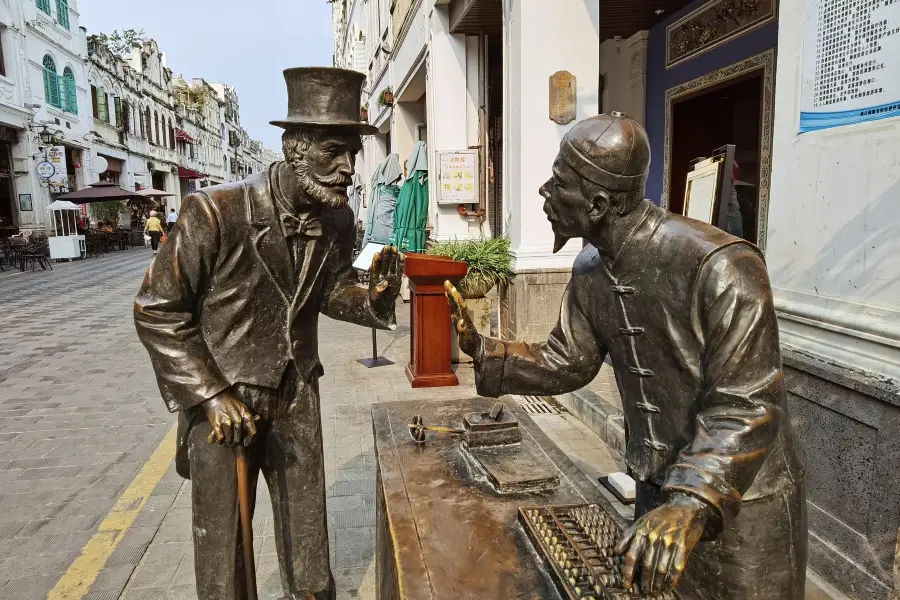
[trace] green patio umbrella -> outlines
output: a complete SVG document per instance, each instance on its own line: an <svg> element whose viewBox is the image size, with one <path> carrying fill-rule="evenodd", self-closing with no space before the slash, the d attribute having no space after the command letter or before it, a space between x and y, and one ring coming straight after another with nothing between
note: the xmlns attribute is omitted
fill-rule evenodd
<svg viewBox="0 0 900 600"><path fill-rule="evenodd" d="M363 243L363 247L369 243L388 244L391 238L393 226L393 219L403 174L397 154L392 153L386 159L376 170L373 175L371 199L368 216L367 226Z"/></svg>
<svg viewBox="0 0 900 600"><path fill-rule="evenodd" d="M425 143L420 141L416 143L415 147L407 162L407 178L402 186L394 213L393 230L390 243L398 247L402 252L425 252L425 228L427 219L428 201L428 175L427 152Z"/></svg>

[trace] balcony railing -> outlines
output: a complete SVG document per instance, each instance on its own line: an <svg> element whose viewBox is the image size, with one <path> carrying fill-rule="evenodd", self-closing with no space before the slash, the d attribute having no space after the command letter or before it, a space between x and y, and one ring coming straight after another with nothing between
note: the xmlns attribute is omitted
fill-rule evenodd
<svg viewBox="0 0 900 600"><path fill-rule="evenodd" d="M113 144L118 144L122 143L120 132L118 128L104 121L98 119L94 119L95 131L100 135L103 140Z"/></svg>
<svg viewBox="0 0 900 600"><path fill-rule="evenodd" d="M155 159L165 162L178 164L180 158L177 152L169 148L163 147L164 146L149 145L149 154Z"/></svg>

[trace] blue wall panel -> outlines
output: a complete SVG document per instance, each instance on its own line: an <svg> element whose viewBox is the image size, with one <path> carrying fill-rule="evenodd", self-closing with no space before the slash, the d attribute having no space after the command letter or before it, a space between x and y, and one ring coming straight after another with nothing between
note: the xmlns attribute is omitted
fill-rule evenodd
<svg viewBox="0 0 900 600"><path fill-rule="evenodd" d="M698 0L650 30L648 40L646 99L646 116L645 123L651 146L651 164L646 194L654 203L659 204L663 186L663 165L665 134L665 96L667 90L711 72L777 47L778 24L777 20L735 38L720 46L666 70L666 26L703 5L708 0Z"/></svg>

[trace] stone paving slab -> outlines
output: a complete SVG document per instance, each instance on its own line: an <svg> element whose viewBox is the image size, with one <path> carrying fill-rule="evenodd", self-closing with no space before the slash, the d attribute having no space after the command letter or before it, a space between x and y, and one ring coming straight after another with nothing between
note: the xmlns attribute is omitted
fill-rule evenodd
<svg viewBox="0 0 900 600"><path fill-rule="evenodd" d="M130 318L133 297L152 254L136 249L85 261L55 264L52 271L0 272L0 423L0 598L44 598L64 573L171 425L172 419L153 392L154 379Z"/></svg>

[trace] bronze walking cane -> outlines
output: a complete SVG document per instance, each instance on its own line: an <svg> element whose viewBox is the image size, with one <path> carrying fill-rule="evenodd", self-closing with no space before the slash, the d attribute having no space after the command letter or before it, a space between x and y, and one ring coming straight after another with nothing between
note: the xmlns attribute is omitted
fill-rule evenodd
<svg viewBox="0 0 900 600"><path fill-rule="evenodd" d="M253 543L252 514L252 506L251 491L249 487L249 472L246 448L242 445L235 447L238 492L244 563L248 600L258 600L257 590Z"/></svg>

